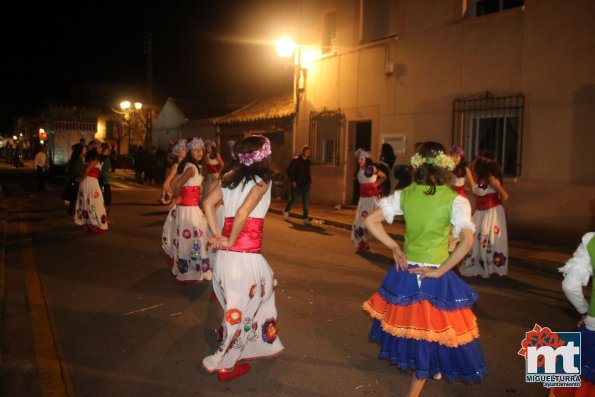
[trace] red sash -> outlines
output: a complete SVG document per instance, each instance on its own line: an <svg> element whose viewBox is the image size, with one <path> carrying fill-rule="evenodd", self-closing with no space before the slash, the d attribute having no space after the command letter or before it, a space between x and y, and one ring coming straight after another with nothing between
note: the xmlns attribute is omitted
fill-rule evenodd
<svg viewBox="0 0 595 397"><path fill-rule="evenodd" d="M370 197L375 197L379 196L379 192L377 187L376 187L374 183L367 183L363 184L360 184L360 197L365 197L363 198Z"/></svg>
<svg viewBox="0 0 595 397"><path fill-rule="evenodd" d="M238 237L236 242L233 247L227 249L230 251L246 253L260 253L261 251L262 239L264 220L263 218L254 218L251 217L247 218L243 228ZM225 219L224 228L223 226L222 235L226 237L230 237L234 219L232 216Z"/></svg>
<svg viewBox="0 0 595 397"><path fill-rule="evenodd" d="M216 164L208 164L207 163L206 168L207 173L212 174L218 173L218 165Z"/></svg>
<svg viewBox="0 0 595 397"><path fill-rule="evenodd" d="M464 185L460 186L452 186L453 190L457 192L460 195L464 197L466 197L465 189Z"/></svg>
<svg viewBox="0 0 595 397"><path fill-rule="evenodd" d="M100 173L99 169L95 167L94 167L90 169L88 173L88 176L92 177L97 178L99 177L99 173Z"/></svg>
<svg viewBox="0 0 595 397"><path fill-rule="evenodd" d="M199 200L201 193L201 186L184 186L180 188L180 196L181 200L180 201L179 206L199 206Z"/></svg>
<svg viewBox="0 0 595 397"><path fill-rule="evenodd" d="M492 193L482 196L476 196L476 209L479 210L486 210L497 206L502 204L500 199L497 193Z"/></svg>

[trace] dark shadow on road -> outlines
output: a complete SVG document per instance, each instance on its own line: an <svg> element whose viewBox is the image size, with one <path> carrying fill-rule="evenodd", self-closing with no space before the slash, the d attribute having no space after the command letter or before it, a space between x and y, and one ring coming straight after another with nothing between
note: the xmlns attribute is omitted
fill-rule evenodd
<svg viewBox="0 0 595 397"><path fill-rule="evenodd" d="M167 217L167 215L169 211L169 209L165 209L162 211L158 211L143 213L138 214L141 216L163 216Z"/></svg>
<svg viewBox="0 0 595 397"><path fill-rule="evenodd" d="M120 202L112 203L112 207L117 206L137 206L156 207L162 207L162 205L158 203L153 203L146 201L148 202Z"/></svg>
<svg viewBox="0 0 595 397"><path fill-rule="evenodd" d="M328 236L332 236L332 234L328 232L328 231L321 227L312 225L309 226L297 224L298 223L289 222L291 226L294 230L309 232Z"/></svg>
<svg viewBox="0 0 595 397"><path fill-rule="evenodd" d="M149 228L163 226L165 219L161 220L159 220L146 224L138 226L141 228Z"/></svg>
<svg viewBox="0 0 595 397"><path fill-rule="evenodd" d="M356 254L367 260L372 264L382 269L387 270L393 263L393 259L387 256L380 254L368 251L360 252L359 250Z"/></svg>

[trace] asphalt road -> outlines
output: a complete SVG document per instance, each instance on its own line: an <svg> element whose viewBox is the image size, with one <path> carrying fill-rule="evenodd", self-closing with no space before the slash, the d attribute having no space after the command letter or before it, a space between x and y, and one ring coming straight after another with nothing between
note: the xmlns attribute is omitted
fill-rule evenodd
<svg viewBox="0 0 595 397"><path fill-rule="evenodd" d="M279 282L276 292L279 334L286 350L274 359L254 361L251 373L225 384L201 370L201 359L217 347L213 331L223 315L218 304L210 301L211 285L179 286L173 282L160 247L160 236L167 209L157 204L158 189L117 180L112 183L114 202L109 233L101 235L83 234L66 215L59 184L49 191L34 193L33 171L0 170L8 208L4 310L2 325L2 395L15 396L64 395L87 396L315 396L403 396L412 373L404 373L377 358L378 347L366 339L371 322L360 306L377 288L390 265L389 253L375 242L367 255L354 254L348 231L328 226L309 226L283 221L281 216L272 214L266 218L263 251ZM556 331L574 331L577 316L561 292L559 276L518 267L512 262L510 277L485 280L468 280L481 296L474 310L479 319L482 346L490 371L483 383L471 386L439 380L428 380L423 396L546 396L548 391L538 384L524 383L524 359L517 355L526 332L536 323Z"/></svg>

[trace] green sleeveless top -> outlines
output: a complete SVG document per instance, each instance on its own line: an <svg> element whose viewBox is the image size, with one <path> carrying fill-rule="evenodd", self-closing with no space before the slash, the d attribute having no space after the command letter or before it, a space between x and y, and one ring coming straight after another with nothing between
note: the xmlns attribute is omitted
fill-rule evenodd
<svg viewBox="0 0 595 397"><path fill-rule="evenodd" d="M587 244L586 248L590 258L593 269L593 273L595 276L595 237L593 237ZM595 283L592 283L592 290L589 307L588 315L595 318Z"/></svg>
<svg viewBox="0 0 595 397"><path fill-rule="evenodd" d="M400 193L400 204L405 220L406 227L404 248L408 261L422 263L441 264L449 257L448 244L450 232L452 205L457 195L449 186L437 186L435 195L428 195L424 193L430 188L426 185L419 185L414 183Z"/></svg>

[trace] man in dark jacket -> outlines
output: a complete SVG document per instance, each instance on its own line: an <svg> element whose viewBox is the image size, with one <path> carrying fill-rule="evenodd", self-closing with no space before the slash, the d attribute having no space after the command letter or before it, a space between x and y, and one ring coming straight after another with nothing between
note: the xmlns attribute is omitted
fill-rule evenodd
<svg viewBox="0 0 595 397"><path fill-rule="evenodd" d="M310 187L311 183L310 162L309 158L312 156L312 149L306 144L302 149L302 153L298 156L291 160L287 171L291 187L291 195L286 207L283 212L284 219L288 221L289 213L298 196L301 196L303 207L303 217L305 225L310 225L310 220L308 216Z"/></svg>

